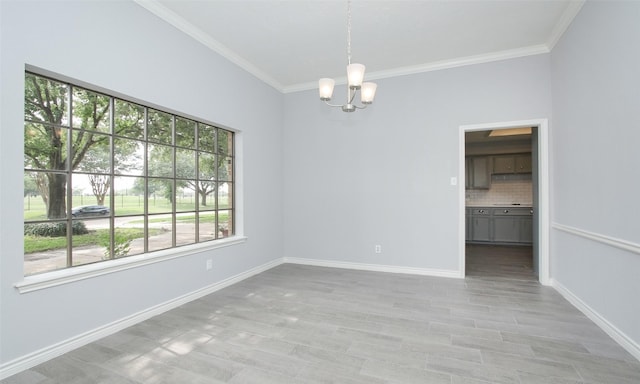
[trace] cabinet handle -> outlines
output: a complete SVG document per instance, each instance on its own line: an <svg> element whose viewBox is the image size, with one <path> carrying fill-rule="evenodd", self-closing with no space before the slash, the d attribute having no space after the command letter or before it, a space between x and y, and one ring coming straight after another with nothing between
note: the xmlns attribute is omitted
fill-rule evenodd
<svg viewBox="0 0 640 384"><path fill-rule="evenodd" d="M508 210L504 210L504 213L508 213L509 211Z"/></svg>

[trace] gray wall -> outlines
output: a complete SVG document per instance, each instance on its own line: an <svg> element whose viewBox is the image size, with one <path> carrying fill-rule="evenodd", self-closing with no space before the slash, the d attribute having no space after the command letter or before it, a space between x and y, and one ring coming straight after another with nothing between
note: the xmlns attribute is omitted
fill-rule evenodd
<svg viewBox="0 0 640 384"><path fill-rule="evenodd" d="M549 54L529 57L380 80L375 102L369 109L349 114L327 107L318 99L317 90L287 94L284 137L285 257L408 267L440 271L458 271L459 240L458 235L458 186L450 186L450 178L458 175L460 125L551 117ZM345 88L337 86L334 95L336 104L344 102ZM382 244L382 253L374 254L374 244Z"/></svg>
<svg viewBox="0 0 640 384"><path fill-rule="evenodd" d="M282 148L281 137L283 98L281 94L209 50L134 3L121 1L45 2L1 1L0 5L2 57L0 63L1 98L0 175L0 281L0 345L0 363L4 363L167 301L282 257ZM163 107L198 117L241 131L244 148L244 228L249 240L245 243L25 294L19 294L14 287L23 277L22 208L23 106L23 96L25 64L33 65ZM205 261L213 257L214 271L205 271Z"/></svg>
<svg viewBox="0 0 640 384"><path fill-rule="evenodd" d="M638 153L640 134L640 2L587 2L553 51L551 65L553 93L552 156L552 220L556 226L552 231L551 245L552 277L612 325L640 344L640 306L637 301L640 290L640 224L637 204L640 193L640 157ZM571 227L613 240L619 244L620 240L635 244L635 251L620 249L557 229L558 225Z"/></svg>

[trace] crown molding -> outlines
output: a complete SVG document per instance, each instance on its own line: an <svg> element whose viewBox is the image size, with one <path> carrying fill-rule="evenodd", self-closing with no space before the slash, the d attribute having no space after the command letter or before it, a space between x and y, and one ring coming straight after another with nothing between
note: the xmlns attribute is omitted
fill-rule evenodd
<svg viewBox="0 0 640 384"><path fill-rule="evenodd" d="M277 90L283 93L283 86L273 78L243 58L238 55L233 51L178 15L155 0L133 0L134 2L189 36L251 74Z"/></svg>
<svg viewBox="0 0 640 384"><path fill-rule="evenodd" d="M484 54L434 62L414 66L410 66L374 72L368 72L366 76L367 81L421 73L483 63L498 61L534 55L549 53L550 51L546 45L536 45L532 46ZM283 93L290 93L318 88L317 82L310 82L283 87ZM346 77L335 78L337 84L346 84Z"/></svg>
<svg viewBox="0 0 640 384"><path fill-rule="evenodd" d="M569 3L553 30L547 43L538 45L478 55L439 61L412 66L403 67L380 71L367 73L367 80L382 79L478 64L504 60L527 56L549 53L564 33L584 4L586 0L577 0ZM133 0L134 2L220 55L278 91L285 94L309 90L317 88L317 82L302 83L285 86L248 61L238 55L232 50L216 40L206 33L155 0ZM335 79L337 84L346 84L346 75Z"/></svg>
<svg viewBox="0 0 640 384"><path fill-rule="evenodd" d="M548 40L546 45L548 46L550 51L552 50L565 32L586 1L587 0L578 0L570 2L558 21L555 26Z"/></svg>

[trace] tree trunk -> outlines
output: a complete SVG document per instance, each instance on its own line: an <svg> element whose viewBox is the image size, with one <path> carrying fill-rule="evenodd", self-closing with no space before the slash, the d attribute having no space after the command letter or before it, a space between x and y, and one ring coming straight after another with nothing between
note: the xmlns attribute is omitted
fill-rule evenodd
<svg viewBox="0 0 640 384"><path fill-rule="evenodd" d="M201 206L207 206L207 196L208 194L203 191L200 191L201 199Z"/></svg>
<svg viewBox="0 0 640 384"><path fill-rule="evenodd" d="M49 203L47 215L48 219L57 219L66 218L66 175L59 173L48 173L49 183ZM49 159L50 169L55 170L65 170L65 161L63 157L63 151L64 143L62 139L65 131L56 127L51 127L47 129L50 137L51 148L49 154Z"/></svg>
<svg viewBox="0 0 640 384"><path fill-rule="evenodd" d="M49 202L47 216L50 219L57 219L66 218L67 213L66 210L66 174L48 173L49 185Z"/></svg>
<svg viewBox="0 0 640 384"><path fill-rule="evenodd" d="M93 193L96 199L98 205L104 205L105 197L109 190L110 186L110 177L107 175L89 175L89 178Z"/></svg>
<svg viewBox="0 0 640 384"><path fill-rule="evenodd" d="M35 179L36 186L45 205L46 212L48 212L49 202L49 185L48 178L47 174L37 173Z"/></svg>

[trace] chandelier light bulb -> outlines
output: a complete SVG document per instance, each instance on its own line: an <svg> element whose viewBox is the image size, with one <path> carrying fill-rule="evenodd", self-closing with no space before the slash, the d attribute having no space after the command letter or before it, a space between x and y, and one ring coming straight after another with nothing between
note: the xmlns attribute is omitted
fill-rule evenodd
<svg viewBox="0 0 640 384"><path fill-rule="evenodd" d="M354 63L347 66L347 74L349 87L353 89L359 89L361 86L364 79L365 67L363 64Z"/></svg>
<svg viewBox="0 0 640 384"><path fill-rule="evenodd" d="M334 80L330 78L321 78L319 81L319 89L320 99L324 101L328 101L331 100L331 99L335 84Z"/></svg>
<svg viewBox="0 0 640 384"><path fill-rule="evenodd" d="M362 104L370 104L372 103L375 96L376 91L377 87L377 84L372 82L366 82L362 84L361 91L361 100Z"/></svg>

